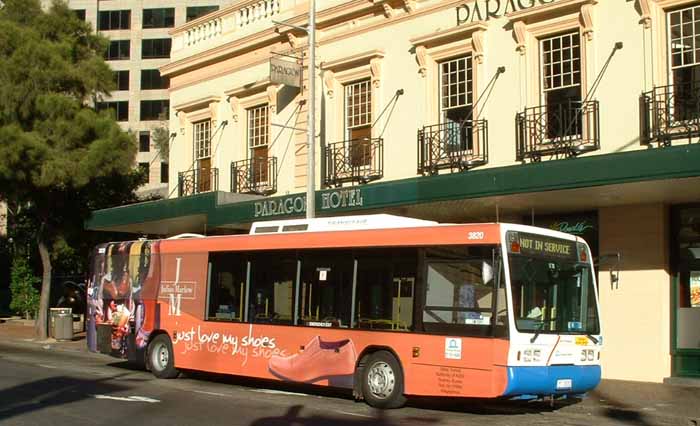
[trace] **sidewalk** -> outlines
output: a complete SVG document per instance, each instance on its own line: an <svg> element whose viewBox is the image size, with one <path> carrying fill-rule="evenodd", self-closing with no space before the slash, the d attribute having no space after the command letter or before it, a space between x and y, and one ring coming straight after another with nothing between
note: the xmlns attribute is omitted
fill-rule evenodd
<svg viewBox="0 0 700 426"><path fill-rule="evenodd" d="M0 341L12 341L20 343L31 344L42 346L46 349L55 349L74 351L87 352L87 348L85 338L85 332L74 332L73 340L69 341L58 341L52 338L41 340L36 337L33 322L19 319L0 318Z"/></svg>

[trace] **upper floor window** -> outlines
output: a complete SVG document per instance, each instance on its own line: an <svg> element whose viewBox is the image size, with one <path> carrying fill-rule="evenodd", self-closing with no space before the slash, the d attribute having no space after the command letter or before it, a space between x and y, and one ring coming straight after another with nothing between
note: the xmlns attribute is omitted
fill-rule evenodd
<svg viewBox="0 0 700 426"><path fill-rule="evenodd" d="M219 6L190 6L192 7L187 7L186 12L186 21L188 22L206 14L219 10Z"/></svg>
<svg viewBox="0 0 700 426"><path fill-rule="evenodd" d="M371 84L370 78L345 85L345 117L346 137L350 142L349 148L350 152L349 159L352 166L365 166L371 164L371 136L372 114Z"/></svg>
<svg viewBox="0 0 700 426"><path fill-rule="evenodd" d="M201 122L194 123L194 146L195 158L198 160L211 157L211 120L199 121Z"/></svg>
<svg viewBox="0 0 700 426"><path fill-rule="evenodd" d="M174 27L175 19L175 8L158 8L156 9L143 9L143 21L142 28L170 28Z"/></svg>
<svg viewBox="0 0 700 426"><path fill-rule="evenodd" d="M169 104L169 100L145 100L141 101L140 108L140 118L143 122L143 120L158 120L167 119L168 115Z"/></svg>
<svg viewBox="0 0 700 426"><path fill-rule="evenodd" d="M167 162L161 162L160 167L161 170L160 175L160 182L163 183L168 183L169 181L169 166Z"/></svg>
<svg viewBox="0 0 700 426"><path fill-rule="evenodd" d="M129 70L119 70L114 72L116 86L116 90L129 90Z"/></svg>
<svg viewBox="0 0 700 426"><path fill-rule="evenodd" d="M582 98L581 89L581 60L579 31L568 33L545 38L540 41L541 51L541 69L543 100L547 110L547 129L548 137L576 135L581 133L581 121L578 116L580 115Z"/></svg>
<svg viewBox="0 0 700 426"><path fill-rule="evenodd" d="M130 18L131 10L112 10L110 11L99 11L98 30L117 30L130 29Z"/></svg>
<svg viewBox="0 0 700 426"><path fill-rule="evenodd" d="M84 9L74 9L73 12L77 18L83 21L85 21L86 17L86 10Z"/></svg>
<svg viewBox="0 0 700 426"><path fill-rule="evenodd" d="M119 121L128 121L128 101L112 101L108 102L98 102L96 105L96 110L101 111L107 109L111 109L114 111L116 120Z"/></svg>
<svg viewBox="0 0 700 426"><path fill-rule="evenodd" d="M169 58L171 49L171 38L163 38L161 39L146 39L142 40L142 59L155 58Z"/></svg>
<svg viewBox="0 0 700 426"><path fill-rule="evenodd" d="M107 51L105 54L105 60L125 60L130 58L130 40L111 40Z"/></svg>
<svg viewBox="0 0 700 426"><path fill-rule="evenodd" d="M471 148L473 136L471 130L472 126L470 122L473 99L473 78L472 59L471 54L439 63L440 109L441 121L448 151L466 150Z"/></svg>
<svg viewBox="0 0 700 426"><path fill-rule="evenodd" d="M698 100L700 96L700 5L679 9L668 13L668 24L670 63L670 77L673 93L673 119L677 121L689 120L700 116L700 104Z"/></svg>
<svg viewBox="0 0 700 426"><path fill-rule="evenodd" d="M140 162L138 165L141 173L144 177L145 178L145 182L143 183L149 183L150 179L150 170L149 163L147 162Z"/></svg>
<svg viewBox="0 0 700 426"><path fill-rule="evenodd" d="M169 85L169 81L168 77L162 77L158 69L145 69L141 71L141 89L144 90L167 89Z"/></svg>
<svg viewBox="0 0 700 426"><path fill-rule="evenodd" d="M141 131L139 134L139 152L149 152L150 150L150 132L146 131Z"/></svg>
<svg viewBox="0 0 700 426"><path fill-rule="evenodd" d="M269 126L268 105L264 104L247 110L248 118L248 141L250 158L252 158L251 178L252 182L257 183L267 182L268 178L268 160Z"/></svg>

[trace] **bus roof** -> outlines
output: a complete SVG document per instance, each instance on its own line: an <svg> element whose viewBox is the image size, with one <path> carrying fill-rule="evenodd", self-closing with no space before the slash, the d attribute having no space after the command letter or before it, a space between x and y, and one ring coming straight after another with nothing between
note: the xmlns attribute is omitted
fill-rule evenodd
<svg viewBox="0 0 700 426"><path fill-rule="evenodd" d="M250 234L255 234L289 232L313 232L359 230L399 228L403 228L429 226L437 226L438 222L386 214L375 214L371 215L344 216L307 219L280 220L274 221L254 222L250 230Z"/></svg>
<svg viewBox="0 0 700 426"><path fill-rule="evenodd" d="M399 247L435 245L467 245L498 244L500 240L500 225L492 223L480 224L441 225L439 224L409 227L401 227L344 231L293 232L246 235L237 235L171 240L163 240L160 247L162 253L179 253L213 251L239 251L262 250L304 249L374 247Z"/></svg>

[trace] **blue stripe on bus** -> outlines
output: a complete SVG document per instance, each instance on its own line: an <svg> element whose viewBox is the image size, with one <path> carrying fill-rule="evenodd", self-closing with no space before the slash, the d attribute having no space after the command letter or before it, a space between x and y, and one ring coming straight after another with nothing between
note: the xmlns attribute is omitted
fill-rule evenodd
<svg viewBox="0 0 700 426"><path fill-rule="evenodd" d="M584 366L564 365L558 366L507 367L508 384L502 396L535 395L574 394L581 394L593 389L599 384L601 377L601 369L599 365ZM557 389L557 380L570 379L572 387L564 389Z"/></svg>

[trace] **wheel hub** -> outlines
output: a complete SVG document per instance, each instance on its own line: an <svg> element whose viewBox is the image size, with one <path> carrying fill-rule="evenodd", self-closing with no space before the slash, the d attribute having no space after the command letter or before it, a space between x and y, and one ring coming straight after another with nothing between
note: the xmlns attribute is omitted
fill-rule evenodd
<svg viewBox="0 0 700 426"><path fill-rule="evenodd" d="M392 368L387 363L380 361L373 364L370 368L368 375L368 384L372 395L380 399L385 399L389 397L394 390L395 384L395 376Z"/></svg>

